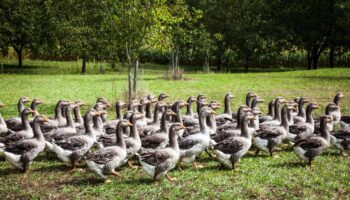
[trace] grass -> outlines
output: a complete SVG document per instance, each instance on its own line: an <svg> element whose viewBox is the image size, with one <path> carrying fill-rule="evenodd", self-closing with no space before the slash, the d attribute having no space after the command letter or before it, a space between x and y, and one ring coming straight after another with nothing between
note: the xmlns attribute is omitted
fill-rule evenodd
<svg viewBox="0 0 350 200"><path fill-rule="evenodd" d="M116 178L112 177L113 183L104 185L95 175L88 171L84 172L68 173L68 169L53 156L47 159L42 155L33 162L29 173L25 175L19 173L7 162L0 161L0 193L3 198L12 199L16 198L27 199L46 198L75 199L157 199L161 198L172 199L187 199L198 197L205 199L221 198L226 199L296 199L300 198L315 199L347 199L350 193L349 157L342 157L334 148L330 148L326 153L316 159L313 168L308 168L294 154L289 147L283 147L277 154L280 158L271 158L264 154L254 158L251 152L242 159L238 165L239 169L235 171L218 169L216 161L205 154L201 155L199 160L206 168L196 170L189 166L183 171L174 170L169 173L179 179L173 183L163 179L158 183L151 183L149 177L141 170L136 170L124 167L120 170L124 178ZM350 114L350 69L322 69L315 71L302 71L263 73L235 74L186 74L187 81L165 81L160 78L162 73L141 75L139 85L144 94L149 93L158 94L164 91L171 96L170 100L185 99L190 95L205 94L210 98L222 101L226 92L232 92L236 97L231 104L233 109L244 103L245 94L249 91L254 91L268 102L274 97L283 96L289 100L297 96L306 96L319 104L322 108L316 112L314 116L320 116L337 91L343 92L345 97L341 102L342 113ZM9 106L0 111L5 118L16 115L16 104L19 96L40 97L47 103L39 107L40 112L52 116L55 102L61 98L73 100L82 99L91 106L98 96L103 96L113 101L122 98L126 89L127 75L116 75L112 74L79 76L75 75L25 75L7 74L0 76L0 88L1 94L0 101ZM260 107L266 114L267 102ZM114 114L110 111L109 117L113 118Z"/></svg>

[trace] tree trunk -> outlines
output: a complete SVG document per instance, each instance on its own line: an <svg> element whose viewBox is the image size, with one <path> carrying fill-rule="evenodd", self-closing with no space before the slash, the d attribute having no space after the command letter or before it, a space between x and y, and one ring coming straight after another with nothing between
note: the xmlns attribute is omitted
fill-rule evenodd
<svg viewBox="0 0 350 200"><path fill-rule="evenodd" d="M175 67L177 71L179 68L179 54L177 49L176 53L175 62Z"/></svg>
<svg viewBox="0 0 350 200"><path fill-rule="evenodd" d="M310 70L312 69L312 61L311 50L308 50L307 55L307 69Z"/></svg>
<svg viewBox="0 0 350 200"><path fill-rule="evenodd" d="M334 56L335 48L333 44L332 44L330 48L329 57L329 64L330 68L334 68L334 58L335 54Z"/></svg>
<svg viewBox="0 0 350 200"><path fill-rule="evenodd" d="M320 53L318 53L318 48L314 48L313 51L312 60L313 58L312 66L315 71L318 67L318 65L319 57Z"/></svg>
<svg viewBox="0 0 350 200"><path fill-rule="evenodd" d="M220 72L222 71L222 53L221 48L218 48L216 57L217 67L217 71Z"/></svg>
<svg viewBox="0 0 350 200"><path fill-rule="evenodd" d="M85 75L86 73L86 57L84 54L82 62L82 75Z"/></svg>
<svg viewBox="0 0 350 200"><path fill-rule="evenodd" d="M134 78L133 82L134 80L133 87L133 98L136 99L137 95L137 80L138 70L139 62L139 58L136 58L135 64L134 67Z"/></svg>
<svg viewBox="0 0 350 200"><path fill-rule="evenodd" d="M131 75L131 69L132 65L131 60L128 56L128 98L130 103L132 96L132 90Z"/></svg>
<svg viewBox="0 0 350 200"><path fill-rule="evenodd" d="M23 64L23 51L21 47L17 49L17 47L15 50L17 54L18 58L18 68L22 68Z"/></svg>
<svg viewBox="0 0 350 200"><path fill-rule="evenodd" d="M249 59L247 56L245 59L245 73L248 73L249 67Z"/></svg>

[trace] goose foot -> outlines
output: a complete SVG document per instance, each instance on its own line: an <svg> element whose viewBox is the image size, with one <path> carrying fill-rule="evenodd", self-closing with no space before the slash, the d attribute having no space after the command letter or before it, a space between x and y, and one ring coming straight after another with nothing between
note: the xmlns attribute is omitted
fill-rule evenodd
<svg viewBox="0 0 350 200"><path fill-rule="evenodd" d="M138 169L138 166L133 165L131 161L129 161L127 162L129 167L133 169Z"/></svg>
<svg viewBox="0 0 350 200"><path fill-rule="evenodd" d="M116 171L112 172L111 173L111 174L117 177L122 177L122 175L118 172L114 172Z"/></svg>
<svg viewBox="0 0 350 200"><path fill-rule="evenodd" d="M169 176L171 175L166 174L166 178L171 182L178 180L174 177Z"/></svg>
<svg viewBox="0 0 350 200"><path fill-rule="evenodd" d="M197 169L205 168L204 167L204 166L200 164L198 164L195 162L193 162L193 167Z"/></svg>
<svg viewBox="0 0 350 200"><path fill-rule="evenodd" d="M211 154L208 150L208 149L204 151L211 157L215 158L216 156Z"/></svg>
<svg viewBox="0 0 350 200"><path fill-rule="evenodd" d="M103 182L107 184L109 183L111 183L113 182L109 179L108 179Z"/></svg>
<svg viewBox="0 0 350 200"><path fill-rule="evenodd" d="M349 155L345 152L341 150L340 152L342 156L344 156L345 157Z"/></svg>
<svg viewBox="0 0 350 200"><path fill-rule="evenodd" d="M177 169L180 171L183 171L182 166L182 162L180 160L177 165Z"/></svg>

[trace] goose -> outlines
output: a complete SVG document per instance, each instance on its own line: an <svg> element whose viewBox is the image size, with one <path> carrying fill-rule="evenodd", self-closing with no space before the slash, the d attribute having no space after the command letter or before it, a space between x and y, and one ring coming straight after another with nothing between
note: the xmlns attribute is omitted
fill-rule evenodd
<svg viewBox="0 0 350 200"><path fill-rule="evenodd" d="M75 126L77 130L77 132L81 133L85 132L84 127L84 121L82 115L81 117L81 113L80 109L81 107L86 105L83 101L79 100L78 100L73 103L75 104L70 104L73 106L74 120Z"/></svg>
<svg viewBox="0 0 350 200"><path fill-rule="evenodd" d="M86 131L84 135L79 135L70 137L63 140L53 142L53 151L56 153L57 157L67 165L72 167L72 170L74 170L76 166L78 161L90 150L96 141L96 132L93 128L92 121L93 116L100 115L100 113L93 109L89 109L84 116L84 121L85 131Z"/></svg>
<svg viewBox="0 0 350 200"><path fill-rule="evenodd" d="M265 116L263 116L259 117L259 122L262 123L266 121L272 121L274 118L274 100L271 100L268 105L268 114Z"/></svg>
<svg viewBox="0 0 350 200"><path fill-rule="evenodd" d="M72 105L66 106L64 108L65 111L64 112L66 115L67 122L67 126L56 129L51 132L47 133L44 135L46 142L45 141L46 150L50 152L54 151L53 150L53 142L56 141L60 141L73 136L77 135L77 130L74 121L72 117L72 108L76 106L73 103Z"/></svg>
<svg viewBox="0 0 350 200"><path fill-rule="evenodd" d="M104 128L107 134L115 134L116 124L117 126L118 122L124 118L122 114L121 109L126 108L127 104L125 102L121 101L117 101L115 106L116 112L116 119L108 121L104 123Z"/></svg>
<svg viewBox="0 0 350 200"><path fill-rule="evenodd" d="M260 130L259 123L259 115L263 114L262 113L259 108L256 107L251 109L253 110L251 111L255 118L254 120L250 121L250 126L254 128L256 130Z"/></svg>
<svg viewBox="0 0 350 200"><path fill-rule="evenodd" d="M50 119L49 118L49 122L41 125L42 132L44 133L44 134L60 127L64 127L67 123L65 118L62 114L63 107L71 104L71 102L66 100L59 100L56 105L55 110L55 117Z"/></svg>
<svg viewBox="0 0 350 200"><path fill-rule="evenodd" d="M217 126L217 122L214 115L209 115L211 116L207 116L206 122L209 128L209 134L212 135L216 133L218 127ZM186 137L189 135L198 133L200 131L200 127L198 119L194 119L198 121L197 122L195 125L193 125L186 127L185 131L182 135L182 137ZM220 104L215 101L211 101L207 106L213 110L221 109L220 108ZM226 123L232 122L228 120L228 122Z"/></svg>
<svg viewBox="0 0 350 200"><path fill-rule="evenodd" d="M160 93L162 94L159 94L158 99L158 101L163 101L170 96L164 93ZM165 109L163 107L160 112L160 116L162 116L162 112L163 113Z"/></svg>
<svg viewBox="0 0 350 200"><path fill-rule="evenodd" d="M203 107L200 112L199 119L200 126L200 130L198 133L190 135L186 137L179 140L180 152L180 156L179 169L181 169L181 162L192 163L195 168L200 168L203 166L197 164L195 161L195 156L204 151L209 147L209 143L210 139L209 136L210 130L206 123L206 119L208 115L215 114L215 113L211 108L207 107Z"/></svg>
<svg viewBox="0 0 350 200"><path fill-rule="evenodd" d="M136 126L132 126L132 124L136 124L137 120L143 119L141 118L145 116L142 113L138 112L134 112L129 119L130 124L130 133L129 137L125 138L126 148L127 154L126 161L130 158L134 156L141 148L141 139L140 137ZM133 168L136 168L130 163L132 162L128 162L128 165Z"/></svg>
<svg viewBox="0 0 350 200"><path fill-rule="evenodd" d="M295 123L294 120L294 116L296 116L295 113L296 111L295 110L298 110L298 103L297 103L294 101L288 101L287 104L288 105L292 106L296 109L292 110L290 110L290 112L288 114L288 124L291 125Z"/></svg>
<svg viewBox="0 0 350 200"><path fill-rule="evenodd" d="M282 119L281 123L279 126L267 127L262 128L264 129L259 130L257 134L255 135L253 139L253 143L257 148L255 155L257 156L259 154L260 150L269 153L272 158L273 156L273 152L276 146L277 146L282 143L282 141L286 139L289 131L288 116L288 112L292 111L290 110L295 110L295 107L290 105L284 105L284 106L281 111Z"/></svg>
<svg viewBox="0 0 350 200"><path fill-rule="evenodd" d="M306 122L306 114L304 108L304 106L305 104L310 102L308 98L306 97L301 97L297 103L298 103L298 114L295 116L293 116L293 119L295 123L302 122Z"/></svg>
<svg viewBox="0 0 350 200"><path fill-rule="evenodd" d="M257 107L259 104L264 102L264 98L263 100L260 96L257 96L253 98L251 104L251 109L253 109L257 108Z"/></svg>
<svg viewBox="0 0 350 200"><path fill-rule="evenodd" d="M274 102L274 116L273 120L269 121L265 121L261 123L260 124L261 127L259 128L263 128L267 126L278 126L281 122L281 113L279 107L280 109L280 104L287 103L287 101L282 97L277 97Z"/></svg>
<svg viewBox="0 0 350 200"><path fill-rule="evenodd" d="M187 101L186 110L186 114L182 117L183 123L186 126L193 125L198 123L198 119L194 118L194 114L192 110L192 104L195 102L197 102L197 99L195 97L191 96L189 97L188 97Z"/></svg>
<svg viewBox="0 0 350 200"><path fill-rule="evenodd" d="M36 112L32 114L32 116L33 118L38 115L39 115L39 112L37 110L37 106L45 103L44 102L44 101L40 99L37 98L33 100L31 104L30 108Z"/></svg>
<svg viewBox="0 0 350 200"><path fill-rule="evenodd" d="M19 117L13 117L5 121L8 129L10 129L14 131L20 131L22 128L22 123L21 114L25 108L24 104L25 104L32 101L27 97L21 97L18 102L17 108L18 108Z"/></svg>
<svg viewBox="0 0 350 200"><path fill-rule="evenodd" d="M111 107L112 107L112 104L104 97L99 97L96 102L96 105L101 104L105 105L105 108L104 109ZM105 123L107 120L107 112L103 112L105 113L101 113L100 117L103 123ZM97 111L99 111L98 109Z"/></svg>
<svg viewBox="0 0 350 200"><path fill-rule="evenodd" d="M236 137L230 137L214 145L213 150L216 156L216 157L222 165L226 166L232 169L235 169L235 164L239 161L241 157L247 153L252 143L252 135L249 133L248 128L248 120L254 120L255 116L251 113L247 113L242 117L241 122L242 123L241 128L241 135Z"/></svg>
<svg viewBox="0 0 350 200"><path fill-rule="evenodd" d="M138 107L138 111L143 114L143 115L142 119L138 120L137 123L138 126L143 126L147 125L148 121L150 123L152 123L153 120L152 119L148 120L145 115L146 113L146 106L149 102L150 101L146 98L142 98L139 103L140 105Z"/></svg>
<svg viewBox="0 0 350 200"><path fill-rule="evenodd" d="M301 122L294 124L290 126L289 127L288 140L292 141L296 139L297 136L302 137L306 135L310 135L313 134L315 129L314 124L314 120L312 116L312 111L320 108L316 103L311 103L307 106L306 111L306 121L305 123Z"/></svg>
<svg viewBox="0 0 350 200"><path fill-rule="evenodd" d="M1 114L0 112L0 137L4 137L9 134L9 129L7 127L6 123ZM6 104L4 104L0 102L0 109L6 106L4 105Z"/></svg>
<svg viewBox="0 0 350 200"><path fill-rule="evenodd" d="M107 113L106 109L111 105L109 103L109 105L104 102L97 102L94 107L95 110L100 113L100 116L93 116L93 127L96 131L97 135L95 136L99 137L105 134L105 123L109 123L103 118L106 117L106 113Z"/></svg>
<svg viewBox="0 0 350 200"><path fill-rule="evenodd" d="M244 105L243 105L239 107L237 113L238 113L237 118L237 123L232 123L218 129L214 135L210 136L211 138L211 144L216 144L216 143L226 139L233 136L237 136L240 135L241 131L241 119L246 112L250 112L251 110L248 106Z"/></svg>
<svg viewBox="0 0 350 200"><path fill-rule="evenodd" d="M340 102L341 98L342 98L345 96L341 93L339 92L335 95L333 103L339 107L339 109L331 112L330 114L333 118L333 124L335 125L339 123L341 118Z"/></svg>
<svg viewBox="0 0 350 200"><path fill-rule="evenodd" d="M13 131L9 131L10 134L4 137L0 138L0 149L6 145L12 142L18 141L23 139L32 138L34 135L34 133L29 123L28 116L33 113L35 113L35 111L29 108L27 108L23 110L21 114L22 123L22 127L20 131L15 132Z"/></svg>
<svg viewBox="0 0 350 200"><path fill-rule="evenodd" d="M345 151L350 150L350 128L348 127L332 132L331 136L330 134L331 144L334 146L338 149L340 150L341 155L346 156L348 155L343 151Z"/></svg>
<svg viewBox="0 0 350 200"><path fill-rule="evenodd" d="M330 114L333 112L339 110L339 106L337 106L337 105L333 103L329 103L326 107L325 111L325 115L328 115L334 117ZM315 126L314 133L317 134L321 133L320 125L320 121L319 120L315 122ZM333 123L327 123L327 130L331 132L332 130L333 132L334 120Z"/></svg>
<svg viewBox="0 0 350 200"><path fill-rule="evenodd" d="M176 113L169 109L168 109L163 112L161 120L161 125L159 130L154 132L154 134L143 137L141 142L142 144L142 149L156 149L165 148L168 143L169 136L168 135L168 129L166 125L166 115L176 116Z"/></svg>
<svg viewBox="0 0 350 200"><path fill-rule="evenodd" d="M180 123L173 123L169 130L169 146L165 148L148 150L136 155L138 156L139 160L144 171L153 178L153 181L159 180L158 179L165 174L169 181L174 181L175 179L171 177L167 174L169 170L173 169L178 161L180 157L180 153L178 141L179 131L180 131L186 128Z"/></svg>
<svg viewBox="0 0 350 200"><path fill-rule="evenodd" d="M147 122L149 122L153 120L152 112L151 110L152 104L156 103L157 101L154 95L150 94L147 97L148 103L146 104L145 111L145 116L147 120Z"/></svg>
<svg viewBox="0 0 350 200"><path fill-rule="evenodd" d="M294 101L295 104L296 102L297 106L299 102L302 97L297 97L296 98L295 97L293 101ZM293 111L292 114L294 116L298 115L299 111L298 106L296 107L296 111Z"/></svg>
<svg viewBox="0 0 350 200"><path fill-rule="evenodd" d="M252 99L255 97L257 97L257 95L253 92L251 91L247 93L246 98L246 105L251 108L252 108L252 104L251 106L252 103Z"/></svg>
<svg viewBox="0 0 350 200"><path fill-rule="evenodd" d="M153 118L153 122L146 125L138 125L138 127L137 127L141 137L143 137L147 135L149 135L154 132L158 130L160 126L160 120L158 114L159 116L160 111L166 104L164 102L160 101L158 102L157 102L155 106Z"/></svg>
<svg viewBox="0 0 350 200"><path fill-rule="evenodd" d="M225 124L226 120L227 119L232 119L232 113L230 103L231 103L231 99L234 98L234 95L230 94L232 93L228 93L225 95L224 102L224 113L216 116L215 120L218 122L219 121L224 121Z"/></svg>
<svg viewBox="0 0 350 200"><path fill-rule="evenodd" d="M324 152L327 147L329 146L330 140L330 135L328 130L327 129L327 123L332 123L332 117L330 116L325 115L320 118L321 131L321 135L317 136L313 135L297 141L296 142L293 147L294 152L297 156L303 160L307 161L309 166L311 167L312 162L316 156L317 156Z"/></svg>
<svg viewBox="0 0 350 200"><path fill-rule="evenodd" d="M6 160L7 160L14 166L22 171L22 173L26 173L28 169L33 160L37 157L37 155L43 151L45 147L45 141L43 135L39 125L48 122L48 119L40 115L39 115L34 118L33 124L34 136L33 138L20 140L9 144L4 148L4 153Z"/></svg>
<svg viewBox="0 0 350 200"><path fill-rule="evenodd" d="M199 115L201 108L207 105L206 100L207 99L206 95L202 94L200 94L197 96L196 107L196 113L193 114L193 117L198 119L199 117Z"/></svg>
<svg viewBox="0 0 350 200"><path fill-rule="evenodd" d="M251 102L253 98L257 96L254 92L250 91L251 92L248 92L245 99L246 99L246 104L244 104L250 108L251 108ZM236 119L237 119L237 117L238 113L232 113L232 117Z"/></svg>
<svg viewBox="0 0 350 200"><path fill-rule="evenodd" d="M124 140L122 130L123 132L123 128L130 126L134 126L127 120L123 119L118 122L117 127L116 135L116 139L115 143L111 146L106 147L98 150L92 153L87 154L85 157L88 166L90 170L100 177L105 180L105 184L111 182L106 175L111 174L117 176L121 176L120 173L116 172L115 169L125 164L125 161L127 158L126 142Z"/></svg>

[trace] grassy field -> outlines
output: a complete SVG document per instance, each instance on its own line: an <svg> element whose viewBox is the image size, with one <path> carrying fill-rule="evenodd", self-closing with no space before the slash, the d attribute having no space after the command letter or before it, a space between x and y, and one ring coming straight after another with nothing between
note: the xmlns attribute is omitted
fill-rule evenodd
<svg viewBox="0 0 350 200"><path fill-rule="evenodd" d="M115 199L156 199L160 198L175 199L189 199L195 197L206 199L220 198L227 199L284 199L288 198L327 199L347 199L350 194L350 157L342 157L332 148L316 159L313 168L306 167L294 154L290 148L286 147L277 152L280 158L271 158L264 154L255 158L250 153L244 157L238 165L239 169L234 171L219 169L215 160L203 154L198 161L205 165L204 169L194 169L189 166L182 172L176 170L170 171L171 175L179 179L172 183L164 179L157 183L151 183L149 178L143 171L124 167L120 170L124 178L116 178L112 177L113 183L104 185L95 175L88 171L69 173L67 168L54 157L46 158L41 156L33 163L28 174L21 174L6 162L0 160L0 193L2 199L8 198L12 199L16 198L33 199L39 198L82 199ZM231 92L236 96L231 105L235 109L244 102L245 94L249 91L254 91L267 101L277 96L283 96L289 100L297 96L306 96L318 103L322 107L314 115L320 116L337 91L343 92L345 96L341 103L342 113L350 114L350 69L323 69L315 71L301 71L266 73L232 74L186 74L186 81L166 81L162 79L162 73L150 75L141 75L139 85L142 94L166 92L172 97L168 100L186 99L189 95L206 94L208 98L222 101L226 92ZM52 116L55 102L59 99L64 98L71 100L81 99L90 105L94 103L97 97L103 96L113 101L124 98L126 89L126 75L116 75L112 74L79 76L75 75L30 75L0 74L0 101L9 106L0 111L5 118L16 115L16 106L18 98L22 96L41 97L46 103L38 108L40 112ZM267 102L260 107L266 112ZM112 109L109 114L110 118L114 117Z"/></svg>

